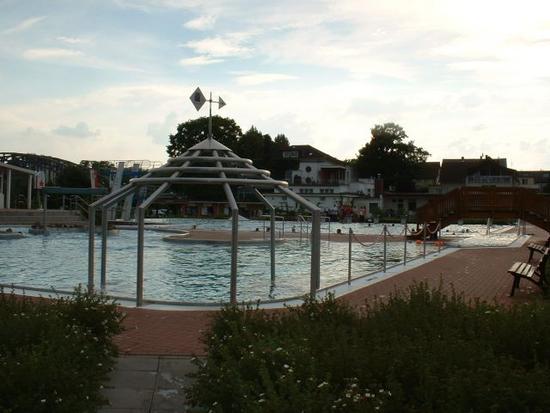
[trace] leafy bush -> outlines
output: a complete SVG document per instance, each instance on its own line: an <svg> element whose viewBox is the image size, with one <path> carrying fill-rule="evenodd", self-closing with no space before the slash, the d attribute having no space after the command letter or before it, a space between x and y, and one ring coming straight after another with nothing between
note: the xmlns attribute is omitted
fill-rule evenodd
<svg viewBox="0 0 550 413"><path fill-rule="evenodd" d="M100 386L113 365L116 351L111 338L120 331L121 316L113 302L103 295L90 294L77 288L73 297L48 300L19 297L12 294L0 294L0 411L16 413L51 412L94 412L103 402L99 392Z"/></svg>
<svg viewBox="0 0 550 413"><path fill-rule="evenodd" d="M385 302L374 303L363 313L357 313L345 304L330 297L320 302L308 300L302 306L273 314L258 310L227 307L215 319L211 330L205 340L209 350L206 361L196 361L199 366L195 384L190 390L191 402L214 412L544 412L550 411L550 328L550 308L546 302L529 304L508 309L485 303L467 303L457 294L445 295L438 289L430 289L424 284L414 285L405 295L394 294Z"/></svg>

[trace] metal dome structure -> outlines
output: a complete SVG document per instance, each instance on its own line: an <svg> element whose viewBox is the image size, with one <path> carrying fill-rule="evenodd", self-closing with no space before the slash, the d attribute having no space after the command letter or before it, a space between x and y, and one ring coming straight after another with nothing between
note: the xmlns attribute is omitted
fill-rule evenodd
<svg viewBox="0 0 550 413"><path fill-rule="evenodd" d="M275 228L275 209L260 192L260 188L276 189L300 204L312 213L310 284L310 292L313 296L320 287L320 208L288 189L288 182L271 179L269 171L255 168L250 159L241 158L215 139L209 133L209 137L190 148L180 156L169 159L167 163L161 167L152 169L143 177L132 179L127 185L95 202L89 206L88 290L93 290L95 274L94 264L96 212L101 209L102 223L101 276L101 288L106 285L107 232L108 211L120 201L144 187L155 190L142 202L136 208L136 215L138 233L137 248L136 300L137 307L143 305L144 241L144 226L145 212L157 198L172 185L216 185L222 187L230 209L232 219L230 291L230 303L237 303L237 273L239 234L239 208L231 187L251 187L259 200L264 203L271 212L271 228ZM271 230L271 269L273 278L275 265L275 231Z"/></svg>

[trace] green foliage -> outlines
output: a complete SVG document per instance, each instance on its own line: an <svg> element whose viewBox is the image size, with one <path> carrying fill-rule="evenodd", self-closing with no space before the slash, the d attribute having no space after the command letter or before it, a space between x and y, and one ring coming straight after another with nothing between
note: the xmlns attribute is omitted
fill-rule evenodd
<svg viewBox="0 0 550 413"><path fill-rule="evenodd" d="M111 338L120 331L121 316L113 302L103 295L89 294L78 289L73 297L68 299L60 298L52 301L18 297L11 294L0 294L0 411L13 413L56 412L93 412L104 402L99 393L100 386L113 365L116 351Z"/></svg>
<svg viewBox="0 0 550 413"><path fill-rule="evenodd" d="M89 188L91 183L90 180L90 174L89 169L83 166L77 165L73 166L68 164L59 174L56 179L57 185L62 187L81 188Z"/></svg>
<svg viewBox="0 0 550 413"><path fill-rule="evenodd" d="M399 190L412 190L411 183L419 165L427 160L429 153L420 147L415 146L412 140L407 141L408 137L402 127L394 123L386 123L382 125L375 125L371 130L372 138L364 147L360 149L355 165L360 177L375 177L380 173L384 181L386 186L395 186Z"/></svg>
<svg viewBox="0 0 550 413"><path fill-rule="evenodd" d="M206 362L197 361L199 367L195 385L189 390L193 403L215 412L516 412L550 412L550 369L550 306L546 303L536 303L507 309L484 303L466 303L460 296L443 294L440 289L431 290L424 283L412 287L406 295L393 295L385 302L373 303L362 315L330 297L320 302L307 300L301 307L273 314L258 310L227 307L216 318L205 340L209 350Z"/></svg>
<svg viewBox="0 0 550 413"><path fill-rule="evenodd" d="M167 149L169 156L174 157L181 154L194 145L205 139L208 135L208 117L202 117L182 123L178 125L176 134L169 137L170 142ZM238 141L242 134L242 130L232 118L225 118L218 116L212 116L212 131L215 139L232 150L235 150Z"/></svg>

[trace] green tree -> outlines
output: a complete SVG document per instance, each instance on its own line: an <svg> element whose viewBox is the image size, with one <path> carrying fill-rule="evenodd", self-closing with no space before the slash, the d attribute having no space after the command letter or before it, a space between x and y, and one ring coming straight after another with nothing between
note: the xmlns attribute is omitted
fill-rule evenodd
<svg viewBox="0 0 550 413"><path fill-rule="evenodd" d="M275 149L280 150L284 150L289 148L290 144L288 138L283 134L278 134L275 138L273 142L274 142Z"/></svg>
<svg viewBox="0 0 550 413"><path fill-rule="evenodd" d="M173 157L181 154L194 145L205 139L208 135L208 117L201 117L201 118L189 120L178 125L176 134L169 136L170 143L167 148L168 155ZM219 142L231 149L235 150L237 144L242 134L242 130L232 118L225 118L218 116L212 116L212 129L214 138Z"/></svg>
<svg viewBox="0 0 550 413"><path fill-rule="evenodd" d="M244 158L249 158L253 160L255 166L262 169L271 169L275 153L274 154L275 149L273 141L269 134L262 134L254 125L249 130L243 134L237 145L237 153Z"/></svg>
<svg viewBox="0 0 550 413"><path fill-rule="evenodd" d="M81 188L89 188L91 184L90 179L90 174L89 169L83 166L77 165L73 166L68 164L58 175L56 180L56 184L62 187Z"/></svg>
<svg viewBox="0 0 550 413"><path fill-rule="evenodd" d="M361 149L355 162L356 169L360 177L374 177L380 174L384 181L386 187L393 186L399 191L413 190L414 186L412 180L420 164L424 163L430 154L422 148L414 145L414 141L410 140L402 127L394 123L386 123L382 125L375 125L371 130L371 140Z"/></svg>

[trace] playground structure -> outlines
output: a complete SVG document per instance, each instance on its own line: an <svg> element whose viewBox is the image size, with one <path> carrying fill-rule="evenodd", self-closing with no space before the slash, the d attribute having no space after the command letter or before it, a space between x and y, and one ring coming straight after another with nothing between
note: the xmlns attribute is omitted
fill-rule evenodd
<svg viewBox="0 0 550 413"><path fill-rule="evenodd" d="M239 208L231 187L251 187L257 197L271 212L271 228L275 228L275 208L267 201L258 188L270 188L275 189L294 199L312 214L311 236L310 292L313 296L320 287L320 209L287 188L288 182L271 179L269 171L255 168L251 160L240 158L229 149L211 137L209 137L190 148L182 155L169 159L167 164L159 168L153 168L144 176L130 180L128 184L95 202L89 206L88 289L94 290L95 267L95 241L96 211L100 210L102 219L101 278L101 286L105 286L107 278L106 274L107 252L107 234L108 216L117 203L147 187L155 188L136 208L136 219L138 232L136 290L136 305L141 306L143 302L145 212L171 185L217 185L223 188L231 213L232 224L231 237L231 257L230 302L237 303L237 268L239 237ZM271 275L273 280L275 275L275 231L271 231Z"/></svg>

